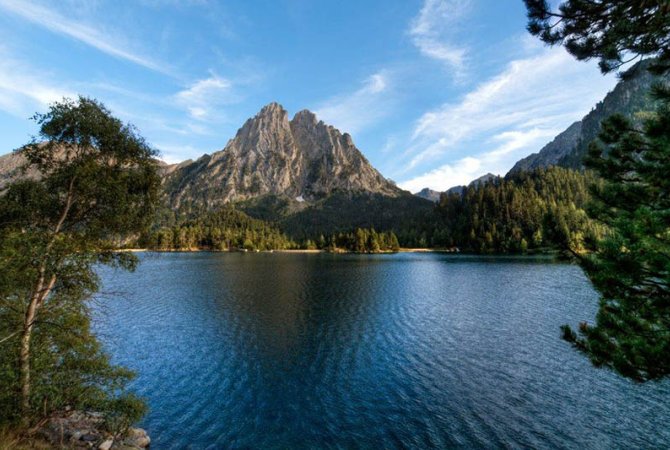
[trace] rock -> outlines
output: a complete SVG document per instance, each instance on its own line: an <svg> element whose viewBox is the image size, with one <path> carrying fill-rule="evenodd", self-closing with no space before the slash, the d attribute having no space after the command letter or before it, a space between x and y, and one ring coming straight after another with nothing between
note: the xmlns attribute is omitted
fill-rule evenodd
<svg viewBox="0 0 670 450"><path fill-rule="evenodd" d="M114 442L114 440L112 439L107 439L98 446L98 450L110 450Z"/></svg>
<svg viewBox="0 0 670 450"><path fill-rule="evenodd" d="M73 449L96 448L100 450L108 450L122 448L136 450L146 448L150 445L150 439L145 430L138 428L130 428L123 440L115 442L114 437L104 429L105 419L103 414L95 412L65 411L48 419L45 424L36 432L55 447Z"/></svg>
<svg viewBox="0 0 670 450"><path fill-rule="evenodd" d="M149 446L151 441L145 430L141 428L131 428L128 432L126 437L123 439L122 444L132 447L145 448Z"/></svg>

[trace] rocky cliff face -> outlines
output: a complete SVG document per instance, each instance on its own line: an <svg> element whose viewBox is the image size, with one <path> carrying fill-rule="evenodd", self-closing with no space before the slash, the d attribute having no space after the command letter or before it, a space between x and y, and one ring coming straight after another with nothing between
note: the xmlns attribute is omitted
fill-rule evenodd
<svg viewBox="0 0 670 450"><path fill-rule="evenodd" d="M248 120L223 150L203 157L194 162L183 163L166 169L166 193L170 206L177 209L185 205L210 208L229 202L241 201L268 195L286 196L299 202L316 200L337 191L369 192L391 196L398 196L402 191L373 168L353 143L351 136L319 121L314 114L306 110L298 113L290 122L287 113L278 103L271 103L263 108L256 116Z"/></svg>
<svg viewBox="0 0 670 450"><path fill-rule="evenodd" d="M558 164L560 160L576 149L581 137L582 127L582 122L580 121L574 123L541 149L539 153L534 153L518 161L509 172L509 174L514 174L522 171L526 171Z"/></svg>
<svg viewBox="0 0 670 450"><path fill-rule="evenodd" d="M650 60L644 60L629 70L628 76L618 83L612 91L600 102L580 121L574 123L551 142L541 149L539 153L535 153L517 162L508 174L512 175L522 171L555 165L576 169L581 168L583 159L587 152L589 144L599 135L601 121L614 114L622 114L635 120L637 112L653 109L653 100L649 94L651 86L658 81L670 82L670 76L658 77L651 74L647 69L650 64Z"/></svg>

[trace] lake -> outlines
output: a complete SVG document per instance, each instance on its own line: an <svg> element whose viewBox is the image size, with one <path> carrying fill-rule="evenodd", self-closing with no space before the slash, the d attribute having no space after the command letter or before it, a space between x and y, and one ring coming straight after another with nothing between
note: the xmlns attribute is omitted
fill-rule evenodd
<svg viewBox="0 0 670 450"><path fill-rule="evenodd" d="M533 257L485 257L439 254L347 255L311 254L170 253L140 255L142 262L135 274L102 268L103 292L94 306L94 327L115 362L133 368L138 375L131 388L146 399L151 410L142 423L152 438L152 448L450 448L454 447L601 448L670 448L670 382L637 384L592 365L560 338L559 326L594 319L598 296L578 266Z"/></svg>

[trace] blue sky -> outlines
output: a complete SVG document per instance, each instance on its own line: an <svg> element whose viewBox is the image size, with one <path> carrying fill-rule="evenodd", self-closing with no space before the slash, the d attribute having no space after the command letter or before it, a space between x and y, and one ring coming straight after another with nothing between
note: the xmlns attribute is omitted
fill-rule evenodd
<svg viewBox="0 0 670 450"><path fill-rule="evenodd" d="M583 117L616 83L615 76L601 76L595 62L577 62L561 48L547 48L525 32L525 10L521 0L126 0L0 0L0 130L4 154L28 141L37 129L28 117L64 96L86 95L101 100L120 118L134 124L167 162L177 162L222 149L246 119L272 100L281 103L291 115L304 108L315 111L320 119L352 135L357 146L383 174L411 192L427 186L439 190L466 183L487 172L503 174L520 158L536 151L574 121Z"/></svg>

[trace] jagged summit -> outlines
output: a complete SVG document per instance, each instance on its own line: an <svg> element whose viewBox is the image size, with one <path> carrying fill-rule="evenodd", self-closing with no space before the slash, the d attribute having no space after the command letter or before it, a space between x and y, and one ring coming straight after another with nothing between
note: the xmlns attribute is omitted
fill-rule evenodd
<svg viewBox="0 0 670 450"><path fill-rule="evenodd" d="M265 106L253 117L247 120L223 150L202 157L191 164L183 165L169 173L165 182L168 199L171 206L177 208L185 205L210 208L229 202L246 200L266 195L274 195L307 200L322 198L336 191L366 192L392 196L398 196L402 191L376 171L356 147L351 136L319 120L314 113L308 110L299 111L289 122L288 112L279 104L274 102Z"/></svg>

